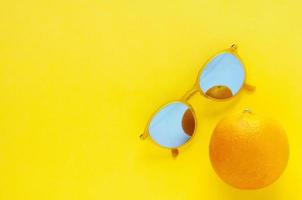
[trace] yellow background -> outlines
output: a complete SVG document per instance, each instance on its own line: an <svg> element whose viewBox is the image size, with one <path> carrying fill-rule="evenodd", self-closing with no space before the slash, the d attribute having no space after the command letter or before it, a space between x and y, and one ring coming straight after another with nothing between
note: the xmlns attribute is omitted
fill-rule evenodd
<svg viewBox="0 0 302 200"><path fill-rule="evenodd" d="M302 88L302 23L301 0L261 0L247 1L213 0L154 1L134 0L6 0L1 0L0 7L0 199L7 200L21 199L36 200L51 199L55 200L126 199L162 200L205 199L218 200L265 199L302 199L302 121ZM287 169L278 181L266 188L254 191L243 191L228 186L219 179L211 168L208 156L208 146L211 133L218 120L229 113L236 113L249 106L255 113L272 117L280 121L287 131L290 143L291 153ZM230 102L212 102L197 94L190 101L197 112L198 122L197 135L189 146L181 150L179 157L173 161L169 152L154 145L149 141L140 141L138 136L144 129L149 116L162 104L179 98L192 86L203 63L216 52L226 48L233 43L240 45L238 51L246 65L248 76L247 81L258 86L254 94L244 92Z"/></svg>

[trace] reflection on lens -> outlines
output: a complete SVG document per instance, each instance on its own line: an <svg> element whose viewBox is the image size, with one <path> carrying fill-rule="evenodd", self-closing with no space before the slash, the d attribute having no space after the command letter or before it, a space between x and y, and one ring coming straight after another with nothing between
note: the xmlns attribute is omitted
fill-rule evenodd
<svg viewBox="0 0 302 200"><path fill-rule="evenodd" d="M231 53L227 52L219 54L207 63L199 78L199 85L204 94L211 97L218 99L226 99L231 97L237 94L242 86L244 82L245 75L243 66L239 59Z"/></svg>
<svg viewBox="0 0 302 200"><path fill-rule="evenodd" d="M165 106L157 112L151 120L148 129L151 138L157 143L162 146L170 148L175 148L180 146L187 142L191 137L194 133L195 129L195 119L193 113L188 105L181 102L174 102Z"/></svg>
<svg viewBox="0 0 302 200"><path fill-rule="evenodd" d="M225 99L229 98L233 96L232 91L226 86L219 85L217 86L213 86L212 88L208 89L208 92L207 90L206 95L216 99Z"/></svg>
<svg viewBox="0 0 302 200"><path fill-rule="evenodd" d="M187 109L183 116L182 123L182 127L184 131L187 135L192 136L194 132L195 128L195 121L192 111L189 109Z"/></svg>

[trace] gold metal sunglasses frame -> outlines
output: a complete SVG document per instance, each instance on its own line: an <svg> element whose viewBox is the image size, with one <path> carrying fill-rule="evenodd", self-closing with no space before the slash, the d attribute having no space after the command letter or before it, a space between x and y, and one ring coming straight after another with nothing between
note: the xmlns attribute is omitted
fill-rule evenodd
<svg viewBox="0 0 302 200"><path fill-rule="evenodd" d="M195 122L194 132L193 133L190 139L183 144L179 146L176 148L172 148L161 146L151 139L152 142L156 145L162 148L169 149L170 149L173 157L176 157L179 153L179 149L189 144L196 132L197 128L197 119L196 114L193 108L188 102L188 101L192 96L198 92L205 97L215 101L225 101L229 100L233 98L239 94L244 90L250 91L254 91L255 90L255 86L246 83L246 69L244 63L238 54L237 50L238 46L234 44L229 48L216 53L215 55L208 59L205 63L201 68L199 72L196 80L193 86L184 96L179 99L165 104L156 110L150 117L144 131L139 137L143 140L149 137L149 131L148 129L151 121L154 117L160 110L166 106L171 104L177 102L185 104L189 108L193 115ZM210 96L203 92L199 85L201 74L209 62L215 57L222 53L230 53L236 57L242 64L245 76L244 77L244 82L240 89L236 94L231 97L223 99L217 99Z"/></svg>

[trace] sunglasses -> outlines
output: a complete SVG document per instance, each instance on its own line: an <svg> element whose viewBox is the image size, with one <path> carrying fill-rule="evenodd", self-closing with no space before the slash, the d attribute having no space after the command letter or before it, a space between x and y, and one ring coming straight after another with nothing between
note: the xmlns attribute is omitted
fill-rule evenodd
<svg viewBox="0 0 302 200"><path fill-rule="evenodd" d="M160 146L171 150L172 156L175 157L179 154L179 148L180 148L189 142L196 132L196 124L197 120L195 112L192 106L187 102L197 91L207 98L218 101L225 101L231 99L243 91L243 89L249 91L253 91L255 87L246 83L246 71L242 61L237 52L237 45L233 45L228 49L221 51L207 61L200 71L193 88L186 93L181 99L165 104L154 113L149 120L144 132L140 137L141 139L145 139L149 136L154 143Z"/></svg>

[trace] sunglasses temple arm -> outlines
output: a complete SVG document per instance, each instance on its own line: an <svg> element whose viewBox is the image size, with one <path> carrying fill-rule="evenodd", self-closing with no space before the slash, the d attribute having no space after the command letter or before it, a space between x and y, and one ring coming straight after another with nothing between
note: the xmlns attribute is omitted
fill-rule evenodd
<svg viewBox="0 0 302 200"><path fill-rule="evenodd" d="M248 91L252 92L256 90L256 86L245 83L244 85L244 89L246 89Z"/></svg>

